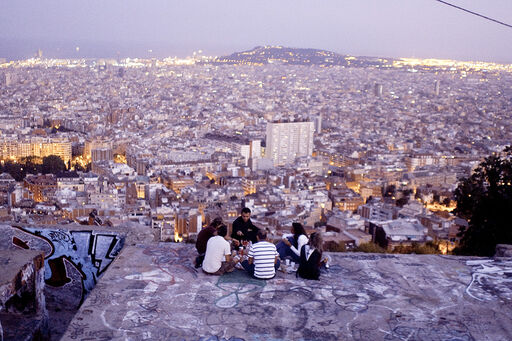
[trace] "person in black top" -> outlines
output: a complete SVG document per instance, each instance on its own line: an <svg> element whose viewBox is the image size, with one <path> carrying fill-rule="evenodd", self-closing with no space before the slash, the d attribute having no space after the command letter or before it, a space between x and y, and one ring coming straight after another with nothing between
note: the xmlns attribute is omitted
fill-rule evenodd
<svg viewBox="0 0 512 341"><path fill-rule="evenodd" d="M308 279L318 280L320 275L320 268L322 264L322 246L323 242L321 234L319 232L315 232L310 235L309 243L305 245L301 248L299 266L297 271L297 275L303 278Z"/></svg>
<svg viewBox="0 0 512 341"><path fill-rule="evenodd" d="M251 214L251 210L245 206L241 212L241 216L236 219L233 223L232 228L232 232L231 237L236 245L237 246L243 241L251 241L253 244L257 242L257 234L259 230L252 222L250 219Z"/></svg>

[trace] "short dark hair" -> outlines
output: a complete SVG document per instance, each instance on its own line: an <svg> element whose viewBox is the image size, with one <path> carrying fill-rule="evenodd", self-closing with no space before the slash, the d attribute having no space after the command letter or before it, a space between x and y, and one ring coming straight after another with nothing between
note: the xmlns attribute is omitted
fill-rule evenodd
<svg viewBox="0 0 512 341"><path fill-rule="evenodd" d="M218 228L223 222L221 217L216 217L210 224L210 226L212 226L216 228Z"/></svg>
<svg viewBox="0 0 512 341"><path fill-rule="evenodd" d="M251 213L251 210L249 208L245 207L243 209L242 207L241 213Z"/></svg>
<svg viewBox="0 0 512 341"><path fill-rule="evenodd" d="M260 240L266 240L267 236L267 234L266 230L260 229L259 228L257 235L257 236L259 239Z"/></svg>
<svg viewBox="0 0 512 341"><path fill-rule="evenodd" d="M222 236L220 237L225 237L227 234L227 226L224 224L220 225L217 229L217 235Z"/></svg>

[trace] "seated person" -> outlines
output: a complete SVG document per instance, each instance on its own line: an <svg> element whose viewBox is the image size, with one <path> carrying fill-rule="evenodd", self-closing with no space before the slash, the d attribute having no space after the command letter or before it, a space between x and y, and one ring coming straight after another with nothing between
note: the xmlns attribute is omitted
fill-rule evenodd
<svg viewBox="0 0 512 341"><path fill-rule="evenodd" d="M215 275L221 275L227 272L233 272L236 262L231 259L231 248L229 242L226 240L227 236L227 226L222 223L217 230L217 235L210 238L207 243L207 246L202 268L205 273Z"/></svg>
<svg viewBox="0 0 512 341"><path fill-rule="evenodd" d="M278 252L281 260L288 258L297 263L299 262L300 252L301 248L308 243L308 238L302 224L294 222L292 225L291 231L292 235L288 234L283 235L283 240L279 242L276 246Z"/></svg>
<svg viewBox="0 0 512 341"><path fill-rule="evenodd" d="M257 242L256 236L259 228L254 225L250 219L251 214L251 210L245 206L241 211L241 215L234 221L233 221L231 237L236 247L243 241L250 241L253 243Z"/></svg>
<svg viewBox="0 0 512 341"><path fill-rule="evenodd" d="M201 267L203 262L207 246L207 243L210 238L217 234L217 229L222 223L222 218L217 217L206 227L202 229L199 233L197 237L196 246L197 252L200 254L196 258L195 263L195 267L197 268Z"/></svg>
<svg viewBox="0 0 512 341"><path fill-rule="evenodd" d="M246 271L253 277L259 279L270 279L275 277L276 271L279 267L280 263L275 245L267 241L266 242L267 235L265 230L259 230L257 236L257 242L252 245L248 253L248 259L243 261L241 264Z"/></svg>
<svg viewBox="0 0 512 341"><path fill-rule="evenodd" d="M311 279L318 280L320 275L320 268L322 264L322 246L323 242L321 234L319 232L315 232L310 235L309 243L303 246L301 249L299 265L296 275L306 279Z"/></svg>

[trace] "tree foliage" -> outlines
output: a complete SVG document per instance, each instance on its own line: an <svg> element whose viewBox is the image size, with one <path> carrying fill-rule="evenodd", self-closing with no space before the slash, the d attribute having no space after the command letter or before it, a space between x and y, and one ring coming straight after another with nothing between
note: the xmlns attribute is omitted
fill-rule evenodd
<svg viewBox="0 0 512 341"><path fill-rule="evenodd" d="M454 252L458 254L485 256L494 255L496 245L501 243L506 244L512 244L512 225L511 221L512 203L512 149L510 145L504 152L505 156L490 156L481 163L470 177L462 179L454 193L457 204L455 211L456 215L468 221L467 231L461 230L462 239L460 245Z"/></svg>
<svg viewBox="0 0 512 341"><path fill-rule="evenodd" d="M346 252L346 244L342 241L338 242L332 241L327 241L323 243L323 250L327 252Z"/></svg>
<svg viewBox="0 0 512 341"><path fill-rule="evenodd" d="M0 173L7 172L17 181L22 181L27 174L36 174L41 173L46 174L50 173L55 174L66 170L66 165L60 157L55 155L49 155L51 156L44 157L42 161L38 157L30 156L22 159L18 162L14 162L9 160L0 165Z"/></svg>
<svg viewBox="0 0 512 341"><path fill-rule="evenodd" d="M358 246L353 250L351 251L356 252L375 253L386 253L387 251L383 248L379 246L379 245L372 242L367 242L369 243L363 243Z"/></svg>
<svg viewBox="0 0 512 341"><path fill-rule="evenodd" d="M13 161L6 161L8 162L4 162L4 164L0 164L0 173L4 173L4 172L8 173L17 181L22 181L24 178L26 174L26 170L24 168L22 164L11 162Z"/></svg>
<svg viewBox="0 0 512 341"><path fill-rule="evenodd" d="M384 188L382 192L384 198L385 197L391 197L395 196L396 192L396 186L394 185L388 185L388 186Z"/></svg>
<svg viewBox="0 0 512 341"><path fill-rule="evenodd" d="M397 199L395 203L396 203L396 206L401 207L405 206L409 201L408 197L402 197L398 199Z"/></svg>
<svg viewBox="0 0 512 341"><path fill-rule="evenodd" d="M43 158L42 169L42 173L47 174L49 173L54 174L65 171L66 170L66 166L64 162L59 156L55 155L50 155Z"/></svg>
<svg viewBox="0 0 512 341"><path fill-rule="evenodd" d="M393 253L406 254L437 254L441 253L438 249L437 245L432 242L428 242L424 244L417 243L413 243L409 246L401 245L397 246L393 249Z"/></svg>

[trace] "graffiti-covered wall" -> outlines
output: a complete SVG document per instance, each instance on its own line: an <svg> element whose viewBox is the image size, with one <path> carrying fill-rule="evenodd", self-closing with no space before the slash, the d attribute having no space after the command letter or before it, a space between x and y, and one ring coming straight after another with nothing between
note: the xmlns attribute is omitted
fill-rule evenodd
<svg viewBox="0 0 512 341"><path fill-rule="evenodd" d="M98 279L105 271L119 253L124 245L124 238L118 233L107 231L81 230L68 230L52 228L34 227L22 227L2 226L4 245L7 238L11 243L8 248L16 248L40 250L45 253L45 281L48 286L61 289L78 298L81 304L87 295L94 287ZM9 230L6 237L5 230Z"/></svg>

